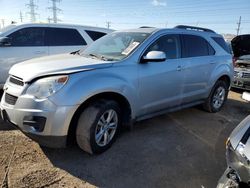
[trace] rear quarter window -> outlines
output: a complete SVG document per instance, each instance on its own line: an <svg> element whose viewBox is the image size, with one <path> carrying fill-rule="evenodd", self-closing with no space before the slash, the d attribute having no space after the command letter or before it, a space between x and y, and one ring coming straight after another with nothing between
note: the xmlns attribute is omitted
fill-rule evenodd
<svg viewBox="0 0 250 188"><path fill-rule="evenodd" d="M46 34L46 44L49 46L72 46L83 45L87 45L86 41L84 39L76 29L62 28L48 28Z"/></svg>
<svg viewBox="0 0 250 188"><path fill-rule="evenodd" d="M93 41L94 41L106 35L106 33L95 31L85 30L85 31L90 37Z"/></svg>
<svg viewBox="0 0 250 188"><path fill-rule="evenodd" d="M227 52L231 54L232 53L229 47L226 43L224 39L221 37L212 37L213 40Z"/></svg>

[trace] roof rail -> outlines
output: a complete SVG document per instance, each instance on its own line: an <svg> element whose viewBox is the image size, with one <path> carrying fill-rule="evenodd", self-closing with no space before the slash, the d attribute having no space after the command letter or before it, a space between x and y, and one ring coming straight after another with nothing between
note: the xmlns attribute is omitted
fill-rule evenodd
<svg viewBox="0 0 250 188"><path fill-rule="evenodd" d="M199 27L184 25L179 25L174 28L182 29L191 30L202 31L207 32L216 33L216 32L210 29Z"/></svg>

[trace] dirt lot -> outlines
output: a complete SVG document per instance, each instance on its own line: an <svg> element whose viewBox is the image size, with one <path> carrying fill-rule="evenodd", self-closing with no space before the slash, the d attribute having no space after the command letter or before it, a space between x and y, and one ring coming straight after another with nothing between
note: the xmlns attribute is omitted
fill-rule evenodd
<svg viewBox="0 0 250 188"><path fill-rule="evenodd" d="M112 148L105 153L97 156L91 156L74 147L63 149L50 149L41 147L36 143L26 137L18 130L10 129L10 126L0 121L0 184L4 187L105 187L181 187L183 188L188 187L193 188L197 187L214 188L220 176L223 172L226 166L225 157L225 141L232 129L245 117L250 113L250 105L239 98L241 93L230 92L229 99L223 110L219 113L213 114L207 113L197 108L191 108L150 119L136 124L135 129L131 132L123 132Z"/></svg>

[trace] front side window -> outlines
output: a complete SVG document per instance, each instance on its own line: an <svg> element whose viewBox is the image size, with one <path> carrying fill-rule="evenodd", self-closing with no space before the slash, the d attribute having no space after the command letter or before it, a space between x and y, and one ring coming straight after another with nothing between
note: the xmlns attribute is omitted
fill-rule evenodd
<svg viewBox="0 0 250 188"><path fill-rule="evenodd" d="M46 42L48 46L70 46L83 45L87 45L86 41L83 38L80 34L76 29L60 28L49 28L47 29L46 38Z"/></svg>
<svg viewBox="0 0 250 188"><path fill-rule="evenodd" d="M182 37L184 45L184 50L183 57L194 57L205 56L214 55L215 51L214 50L208 42L203 38L199 36L193 35L182 35Z"/></svg>
<svg viewBox="0 0 250 188"><path fill-rule="evenodd" d="M91 56L97 58L99 58L105 60L121 60L128 56L129 55L150 35L149 33L133 32L116 32L107 35L101 38L92 44L84 50L80 52L80 55L85 56Z"/></svg>
<svg viewBox="0 0 250 188"><path fill-rule="evenodd" d="M45 33L45 28L39 27L32 27L28 28L24 28L17 31L7 36L10 38L11 42L11 46L25 47L30 46L44 46L45 44L45 39L44 41Z"/></svg>
<svg viewBox="0 0 250 188"><path fill-rule="evenodd" d="M144 55L145 55L150 51L160 51L165 52L167 59L175 59L179 57L180 53L180 43L179 36L177 35L165 35L156 40L146 51Z"/></svg>

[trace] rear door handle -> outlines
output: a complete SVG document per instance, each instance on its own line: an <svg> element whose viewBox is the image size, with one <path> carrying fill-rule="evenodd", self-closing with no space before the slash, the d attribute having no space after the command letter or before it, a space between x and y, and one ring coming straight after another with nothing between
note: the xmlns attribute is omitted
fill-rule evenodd
<svg viewBox="0 0 250 188"><path fill-rule="evenodd" d="M176 70L179 71L183 70L182 69L181 65L180 67L179 65Z"/></svg>
<svg viewBox="0 0 250 188"><path fill-rule="evenodd" d="M208 63L213 64L217 63L215 62L217 61L212 60Z"/></svg>
<svg viewBox="0 0 250 188"><path fill-rule="evenodd" d="M43 51L36 51L33 53L38 54L45 54L47 52Z"/></svg>
<svg viewBox="0 0 250 188"><path fill-rule="evenodd" d="M178 66L176 70L179 71L185 70L185 66Z"/></svg>

